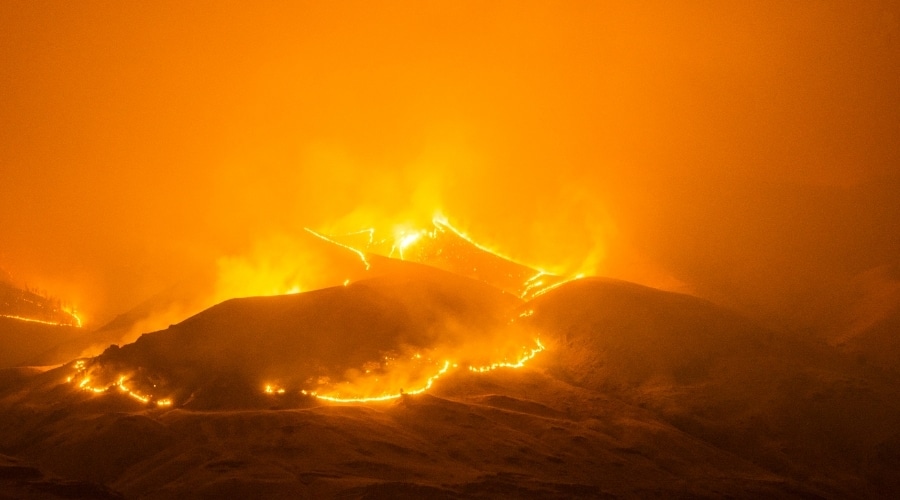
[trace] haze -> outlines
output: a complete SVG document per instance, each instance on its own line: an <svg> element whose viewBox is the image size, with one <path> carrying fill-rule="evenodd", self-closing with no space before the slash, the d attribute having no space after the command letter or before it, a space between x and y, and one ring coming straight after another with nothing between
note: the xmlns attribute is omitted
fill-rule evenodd
<svg viewBox="0 0 900 500"><path fill-rule="evenodd" d="M604 275L701 295L783 328L804 328L821 321L840 284L897 265L900 252L900 9L895 2L827 3L597 3L371 2L235 3L125 5L57 2L4 2L0 10L0 266L21 279L74 302L95 326L174 283L195 279L221 283L222 268L254 270L289 266L304 227L333 231L427 223L437 210L480 242L522 262L556 272Z"/></svg>

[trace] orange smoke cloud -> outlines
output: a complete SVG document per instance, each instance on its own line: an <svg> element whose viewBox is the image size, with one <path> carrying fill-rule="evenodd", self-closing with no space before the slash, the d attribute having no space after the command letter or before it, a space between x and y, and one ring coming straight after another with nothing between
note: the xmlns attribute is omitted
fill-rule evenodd
<svg viewBox="0 0 900 500"><path fill-rule="evenodd" d="M220 297L303 287L306 265L286 258L305 226L332 235L380 224L424 228L438 208L475 240L518 261L563 274L605 274L662 286L684 287L730 304L777 313L795 298L893 259L900 251L896 237L898 178L898 16L894 5L648 4L438 2L425 4L267 4L249 8L223 3L202 10L180 3L120 9L78 4L48 6L35 3L0 5L2 110L0 225L0 265L78 306L92 324L100 324L198 270L219 274Z"/></svg>

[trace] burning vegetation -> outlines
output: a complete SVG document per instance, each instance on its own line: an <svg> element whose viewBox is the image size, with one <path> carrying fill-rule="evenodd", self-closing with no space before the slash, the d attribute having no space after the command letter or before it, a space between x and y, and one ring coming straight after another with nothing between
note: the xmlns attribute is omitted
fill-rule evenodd
<svg viewBox="0 0 900 500"><path fill-rule="evenodd" d="M23 321L43 324L82 327L82 321L74 307L67 305L60 298L48 296L47 292L28 288L19 288L11 283L0 280L0 316Z"/></svg>
<svg viewBox="0 0 900 500"><path fill-rule="evenodd" d="M392 400L428 391L442 377L458 371L478 373L523 367L545 349L537 332L520 323L532 313L521 308L525 301L570 280L514 262L478 244L443 218L435 218L431 229L401 230L386 238L373 228L333 237L308 229L307 233L328 245L328 252L355 256L364 271L335 286L303 293L230 300L159 332L145 334L133 344L109 347L100 357L76 361L66 381L91 394L122 393L139 403L157 406L223 404L229 394L258 393L300 405L316 400L335 403L362 403Z"/></svg>

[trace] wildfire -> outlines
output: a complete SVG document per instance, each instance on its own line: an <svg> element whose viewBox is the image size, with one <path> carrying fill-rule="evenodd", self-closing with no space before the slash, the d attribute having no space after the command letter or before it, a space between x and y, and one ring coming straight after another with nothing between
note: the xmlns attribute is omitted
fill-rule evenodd
<svg viewBox="0 0 900 500"><path fill-rule="evenodd" d="M303 228L309 233L316 237L321 239L324 241L334 244L357 254L367 270L371 269L371 264L367 258L365 252L351 246L341 243L308 228ZM373 230L365 230L360 232L371 231L375 231ZM352 234L358 234L358 232Z"/></svg>
<svg viewBox="0 0 900 500"><path fill-rule="evenodd" d="M443 367L436 373L428 378L424 386L414 390L405 392L401 389L398 393L372 397L352 397L346 398L335 396L330 396L320 395L316 393L311 393L315 398L323 400L338 403L355 403L378 402L397 399L405 395L413 395L423 393L432 387L433 383L450 369L451 365L450 361L445 361ZM451 366L455 367L458 365L454 364Z"/></svg>
<svg viewBox="0 0 900 500"><path fill-rule="evenodd" d="M537 354L545 349L545 348L539 339L535 339L537 346L536 348L530 350L530 352L524 355L515 362L513 363L505 362L493 363L489 365L478 367L468 366L469 370L474 372L481 373L492 371L501 368L520 368L525 366L525 363L534 358Z"/></svg>
<svg viewBox="0 0 900 500"><path fill-rule="evenodd" d="M565 279L549 285L539 289L532 294L530 298L535 298L542 295L563 285L567 283L584 277L584 274L580 273L570 278Z"/></svg>
<svg viewBox="0 0 900 500"><path fill-rule="evenodd" d="M78 315L74 309L68 310L70 309L63 309L63 313L64 312L70 316L75 320L75 326L79 328L83 327L82 326L82 320L79 315Z"/></svg>
<svg viewBox="0 0 900 500"><path fill-rule="evenodd" d="M323 395L315 391L300 390L301 394L332 403L362 403L381 402L395 400L407 395L415 395L423 393L429 390L439 378L447 373L452 369L458 369L460 364L445 360L442 366L434 373L426 379L423 385L415 389L406 391L402 390L378 396L354 397L335 395ZM484 373L503 368L510 368L515 369L523 367L539 353L545 350L545 346L541 343L539 339L535 339L536 347L530 350L514 362L498 362L478 367L470 365L466 366L468 370L475 373ZM283 394L287 391L282 388L277 389L271 385L266 385L264 391L268 394ZM421 354L416 353L413 357L417 359L421 359Z"/></svg>
<svg viewBox="0 0 900 500"><path fill-rule="evenodd" d="M270 385L266 385L264 389L264 392L268 394L283 394L286 392L284 388L277 387Z"/></svg>
<svg viewBox="0 0 900 500"><path fill-rule="evenodd" d="M367 271L373 266L368 257L376 254L438 266L449 265L451 271L458 271L477 279L499 279L502 287L526 300L536 297L582 276L566 277L552 274L542 269L526 266L477 242L441 216L434 216L431 229L405 227L394 230L392 238L376 239L376 229L370 228L337 236L328 236L305 227L309 234L357 255ZM482 365L478 364L491 358L482 359L472 363L454 362L452 354L440 364L430 357L424 360L420 352L403 362L387 356L383 362L363 367L366 379L360 379L369 389L356 388L360 393L381 394L373 396L348 394L351 390L330 386L326 378L320 380L318 390L304 388L298 393L317 399L333 403L367 403L394 400L407 395L421 394L431 389L437 380L453 370L460 369L475 373L484 373L504 368L515 369L522 368L546 348L540 340L535 338L533 348L524 347L523 353L517 358L508 358ZM173 400L139 392L128 385L128 377L124 375L118 377L115 383L104 386L93 383L83 359L75 363L76 374L67 378L67 382L76 384L82 390L100 394L116 388L141 403L154 403L159 407L172 406ZM264 393L273 396L288 394L288 389L273 383L265 383L262 388ZM519 318L526 318L535 313L529 308L519 314ZM81 321L75 313L66 310L81 326ZM395 389L407 385L413 385L411 390ZM300 288L296 287L287 293L300 293ZM348 278L342 282L345 287L351 283Z"/></svg>
<svg viewBox="0 0 900 500"><path fill-rule="evenodd" d="M433 218L432 222L439 230L444 231L448 230L460 238L482 251L493 255L507 261L515 263L520 265L524 265L511 258L487 247L480 244L463 232L451 225L449 221L444 216L437 215ZM538 269L540 275L549 274L542 270ZM526 267L532 267L526 265Z"/></svg>
<svg viewBox="0 0 900 500"><path fill-rule="evenodd" d="M375 254L439 266L434 260L446 258L445 248L435 245L441 235L450 234L472 246L479 251L511 264L520 268L519 272L531 270L531 274L516 285L514 273L506 276L514 281L505 285L525 300L529 300L563 284L583 276L579 275L571 277L556 275L542 269L529 266L484 245L476 241L464 232L453 226L444 216L436 215L432 220L431 229L405 227L395 230L392 238L376 239L376 229L370 228L339 235L327 236L306 228L309 233L323 240L355 253L366 266L367 271L372 267L367 255ZM479 271L476 263L468 272L474 273L477 279ZM366 241L362 241L357 235L367 235Z"/></svg>
<svg viewBox="0 0 900 500"><path fill-rule="evenodd" d="M127 384L127 379L124 375L119 377L115 383L105 386L95 386L91 385L91 378L86 374L87 366L85 360L79 360L75 362L74 367L80 379L78 383L78 389L96 394L106 393L114 388L118 388L121 392L142 403L146 404L156 399L151 395L143 394L132 389ZM159 407L167 407L172 405L171 399L157 399L155 404ZM66 380L67 383L71 383L77 378L73 376L69 376Z"/></svg>
<svg viewBox="0 0 900 500"><path fill-rule="evenodd" d="M153 395L141 393L128 385L129 379L124 375L120 375L114 383L106 385L93 385L91 377L87 374L88 368L85 360L77 360L74 364L76 375L65 378L67 383L77 382L77 387L83 391L99 394L107 393L111 390L116 389L143 404L148 404L155 401L155 405L161 408L173 406L173 400L166 398L157 399ZM460 368L460 364L445 360L438 370L427 377L422 385L411 390L393 392L377 396L345 396L338 394L320 394L316 391L300 390L301 394L332 403L367 403L388 401L398 399L406 395L417 395L430 390L438 379L452 370ZM523 367L539 353L545 350L545 346L541 343L540 339L534 339L536 346L529 350L516 360L512 362L503 361L481 366L466 365L466 369L471 372L478 373L484 373L503 368L519 369ZM264 394L275 395L282 395L287 393L286 388L273 384L265 384L263 390ZM419 352L411 357L417 361L423 358Z"/></svg>
<svg viewBox="0 0 900 500"><path fill-rule="evenodd" d="M526 298L529 294L536 293L535 291L540 290L544 284L544 280L540 278L548 274L540 270L539 272L527 280L525 282L525 286L523 291L521 295L522 298Z"/></svg>
<svg viewBox="0 0 900 500"><path fill-rule="evenodd" d="M75 321L74 325L67 322L50 321L13 315L0 314L0 317L3 317L16 320L41 324L55 326L74 326L80 328L82 327L82 321L80 317L73 312L65 311Z"/></svg>

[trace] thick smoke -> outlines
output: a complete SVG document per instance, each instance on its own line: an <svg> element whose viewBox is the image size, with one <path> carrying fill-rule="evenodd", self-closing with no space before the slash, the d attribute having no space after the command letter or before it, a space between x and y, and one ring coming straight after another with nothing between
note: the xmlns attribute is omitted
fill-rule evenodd
<svg viewBox="0 0 900 500"><path fill-rule="evenodd" d="M6 105L1 109L0 265L31 283L75 303L95 327L201 270L214 300L300 286L313 264L303 258L304 226L335 233L369 226L423 225L439 210L476 239L524 263L558 272L598 273L696 293L773 321L800 327L815 323L826 290L878 266L896 264L898 207L900 41L897 5L875 2L863 6L803 5L546 4L485 5L454 2L389 8L375 5L213 6L201 12L177 2L167 8L108 9L102 5L3 5L0 84Z"/></svg>

